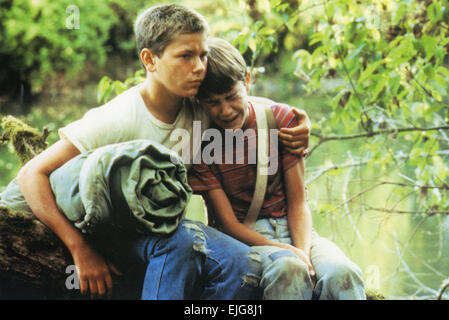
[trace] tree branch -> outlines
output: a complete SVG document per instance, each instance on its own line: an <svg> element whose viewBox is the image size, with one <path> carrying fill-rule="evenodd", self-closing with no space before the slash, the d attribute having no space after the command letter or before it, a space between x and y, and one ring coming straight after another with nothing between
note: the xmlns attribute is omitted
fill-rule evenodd
<svg viewBox="0 0 449 320"><path fill-rule="evenodd" d="M449 211L430 210L430 209L426 211L418 210L407 211L403 210L396 210L384 208L378 208L372 207L368 205L365 205L368 210L383 212L387 213L406 214L426 214L430 216L430 215L439 214L448 214L449 216Z"/></svg>
<svg viewBox="0 0 449 320"><path fill-rule="evenodd" d="M320 134L312 132L311 135L318 138L319 142L309 150L309 156L317 147L326 142L336 140L342 141L343 140L348 140L362 138L371 137L376 135L397 133L417 131L426 131L445 130L449 130L449 126L437 126L435 127L430 127L426 128L418 127L414 127L400 128L379 130L366 133L362 133L350 135L338 136L324 136Z"/></svg>
<svg viewBox="0 0 449 320"><path fill-rule="evenodd" d="M441 300L445 290L449 287L449 279L446 279L443 283L439 290L437 297L437 300Z"/></svg>

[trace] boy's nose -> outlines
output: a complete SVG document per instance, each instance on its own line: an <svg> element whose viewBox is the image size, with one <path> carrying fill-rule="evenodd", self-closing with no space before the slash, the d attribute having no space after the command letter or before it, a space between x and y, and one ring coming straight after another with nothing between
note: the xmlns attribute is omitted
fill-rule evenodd
<svg viewBox="0 0 449 320"><path fill-rule="evenodd" d="M205 71L206 69L206 63L208 62L204 61L200 56L196 61L195 67L194 68L194 72L196 73L200 73Z"/></svg>
<svg viewBox="0 0 449 320"><path fill-rule="evenodd" d="M221 115L220 115L223 120L230 120L226 118L233 114L232 109L232 108L230 104L226 102L223 102L221 106Z"/></svg>

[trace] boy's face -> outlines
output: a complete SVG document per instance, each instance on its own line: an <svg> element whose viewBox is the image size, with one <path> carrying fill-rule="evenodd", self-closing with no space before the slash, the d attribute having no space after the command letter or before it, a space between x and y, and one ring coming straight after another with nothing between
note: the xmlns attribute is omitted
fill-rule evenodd
<svg viewBox="0 0 449 320"><path fill-rule="evenodd" d="M213 122L221 128L226 129L239 129L244 127L248 118L248 104L247 91L243 81L238 81L231 90L223 94L211 94L200 99L200 103L207 113Z"/></svg>
<svg viewBox="0 0 449 320"><path fill-rule="evenodd" d="M197 33L193 34L180 34L167 46L160 57L154 56L154 66L153 77L170 93L180 97L187 97L196 95L200 85L206 74L207 60L207 43L206 45L207 36L203 33Z"/></svg>

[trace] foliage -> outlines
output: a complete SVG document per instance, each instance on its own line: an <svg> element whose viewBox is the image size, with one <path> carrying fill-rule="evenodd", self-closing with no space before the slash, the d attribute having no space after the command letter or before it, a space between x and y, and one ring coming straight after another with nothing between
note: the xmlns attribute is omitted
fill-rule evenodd
<svg viewBox="0 0 449 320"><path fill-rule="evenodd" d="M103 45L108 35L108 30L113 20L104 18L111 16L112 12L103 2L95 4L89 1L37 1L25 0L13 1L2 1L2 7L0 21L3 36L0 41L0 53L2 65L7 66L6 73L2 79L2 84L11 79L11 75L16 74L19 81L23 82L31 80L36 89L41 86L48 75L56 71L72 72L80 70L87 60L95 60L100 64L104 63L106 55ZM69 8L77 8L83 14L77 16L75 11L71 12Z"/></svg>
<svg viewBox="0 0 449 320"><path fill-rule="evenodd" d="M317 15L316 31L311 35L311 51L299 50L294 53L297 64L296 74L305 78L308 92L322 91L322 80L328 78L341 78L343 83L328 91L332 111L320 124L320 129L316 131L317 145L328 141L335 128L342 124L347 136L334 137L330 139L367 138L371 141L361 147L371 165L385 168L395 166L407 181L416 187L433 185L433 193L418 209L430 213L449 210L447 159L441 149L448 146L447 136L449 116L447 106L448 98L447 85L449 74L445 61L449 48L448 1L357 1L336 0L324 2L322 13Z"/></svg>
<svg viewBox="0 0 449 320"><path fill-rule="evenodd" d="M119 54L130 59L135 56L133 32L133 22L138 12L152 3L141 1L124 2L117 0L100 1L80 0L71 1L67 0L56 1L42 0L0 0L0 63L3 70L0 76L0 95L16 96L21 86L25 86L26 91L38 93L45 87L46 81L49 77L59 73L69 78L87 72L86 67L89 63L99 68L104 67L108 54Z"/></svg>
<svg viewBox="0 0 449 320"><path fill-rule="evenodd" d="M129 78L123 81L117 80L113 80L107 76L103 77L98 84L97 93L97 103L105 102L109 101L112 97L117 95L123 92L130 87L137 84L141 82L145 79L144 73L145 72L141 69L135 72L134 77Z"/></svg>

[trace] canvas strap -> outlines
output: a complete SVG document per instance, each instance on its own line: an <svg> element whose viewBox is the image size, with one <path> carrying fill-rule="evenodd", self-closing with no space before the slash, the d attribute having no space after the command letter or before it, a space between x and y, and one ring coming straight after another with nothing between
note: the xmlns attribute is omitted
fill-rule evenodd
<svg viewBox="0 0 449 320"><path fill-rule="evenodd" d="M269 129L277 129L276 121L270 107L275 103L270 100L262 98L251 97L250 100L254 108L256 118L257 130L257 170L255 190L253 196L248 212L244 221L244 224L251 228L252 228L262 207L267 190L268 175L269 155ZM280 170L277 170L276 176L269 188L270 193L280 181Z"/></svg>

